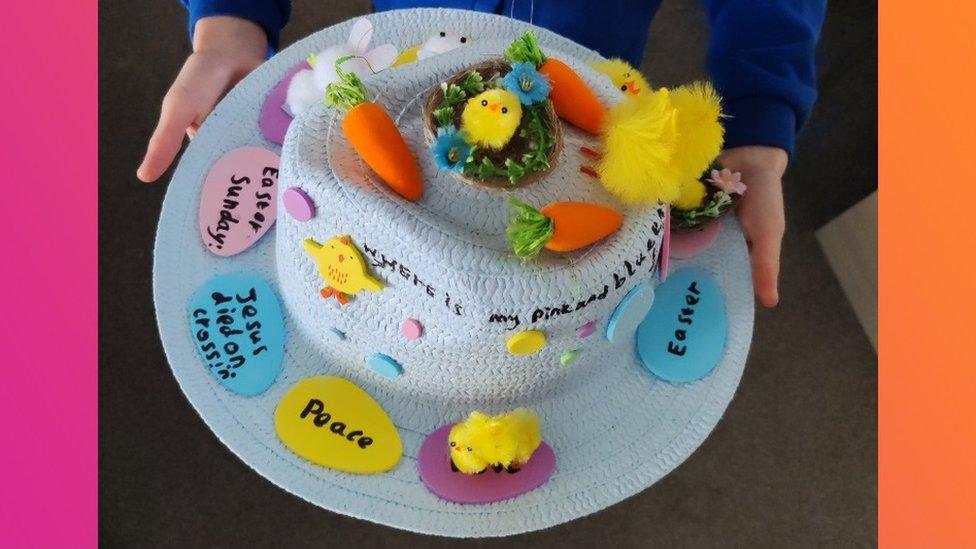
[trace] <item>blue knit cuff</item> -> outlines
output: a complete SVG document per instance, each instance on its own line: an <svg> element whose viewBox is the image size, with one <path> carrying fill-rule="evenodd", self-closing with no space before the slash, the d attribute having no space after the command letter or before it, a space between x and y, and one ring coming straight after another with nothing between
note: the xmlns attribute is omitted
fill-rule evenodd
<svg viewBox="0 0 976 549"><path fill-rule="evenodd" d="M725 148L752 145L770 146L782 148L791 156L795 142L797 130L797 121L794 109L787 103L776 99L763 97L749 97L725 101L723 105L723 111L728 117L723 120L725 131Z"/></svg>
<svg viewBox="0 0 976 549"><path fill-rule="evenodd" d="M288 14L282 14L274 3L268 2L242 2L238 0L198 0L189 2L191 6L189 12L189 30L191 41L197 21L205 17L218 16L233 16L253 21L262 27L266 32L268 43L269 55L277 51L279 45L280 33L288 18Z"/></svg>

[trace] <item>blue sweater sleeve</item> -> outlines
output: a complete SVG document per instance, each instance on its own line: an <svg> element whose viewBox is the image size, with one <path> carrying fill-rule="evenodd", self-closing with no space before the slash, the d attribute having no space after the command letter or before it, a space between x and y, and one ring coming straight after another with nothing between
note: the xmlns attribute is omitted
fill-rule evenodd
<svg viewBox="0 0 976 549"><path fill-rule="evenodd" d="M289 20L291 7L290 0L180 0L189 12L189 31L192 38L196 22L201 18L218 15L234 16L251 20L259 24L266 32L268 39L269 49L277 51L279 43L280 31Z"/></svg>
<svg viewBox="0 0 976 549"><path fill-rule="evenodd" d="M825 16L826 0L704 0L712 35L707 58L707 68L717 89L724 99L726 146L763 145L780 147L792 154L796 133L808 117L816 98L815 48Z"/></svg>

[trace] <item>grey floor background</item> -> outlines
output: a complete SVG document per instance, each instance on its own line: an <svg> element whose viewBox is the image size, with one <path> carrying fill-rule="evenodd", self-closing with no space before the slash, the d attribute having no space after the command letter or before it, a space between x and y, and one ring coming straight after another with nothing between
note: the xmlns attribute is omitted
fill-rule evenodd
<svg viewBox="0 0 976 549"><path fill-rule="evenodd" d="M107 547L460 547L474 546L847 547L876 545L876 414L877 360L816 243L814 230L876 188L877 2L834 2L830 6L818 56L821 98L801 138L785 183L788 229L783 252L781 305L772 311L758 310L752 350L741 386L720 425L690 459L652 488L597 514L552 529L501 540L459 541L411 534L326 512L282 491L243 464L215 438L185 400L169 370L156 330L151 294L152 244L165 184L143 185L134 176L158 112L159 102L186 55L185 13L176 1L101 0L100 9L100 188L100 541ZM665 0L650 33L643 69L660 86L701 77L707 31L703 14L696 0ZM370 11L370 1L294 1L294 18L283 34L283 46L330 24Z"/></svg>

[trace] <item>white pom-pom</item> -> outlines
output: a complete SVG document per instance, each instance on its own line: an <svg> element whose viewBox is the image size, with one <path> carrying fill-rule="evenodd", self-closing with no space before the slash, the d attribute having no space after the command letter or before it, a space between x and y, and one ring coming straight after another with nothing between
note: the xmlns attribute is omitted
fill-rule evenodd
<svg viewBox="0 0 976 549"><path fill-rule="evenodd" d="M324 98L324 93L316 84L312 70L300 70L292 79L288 85L285 104L290 112L296 116L304 112L317 101L322 101Z"/></svg>

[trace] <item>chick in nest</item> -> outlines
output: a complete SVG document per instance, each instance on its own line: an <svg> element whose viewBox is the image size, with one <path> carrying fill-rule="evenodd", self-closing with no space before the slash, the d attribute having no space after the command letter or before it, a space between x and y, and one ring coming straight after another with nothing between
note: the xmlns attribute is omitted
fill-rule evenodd
<svg viewBox="0 0 976 549"><path fill-rule="evenodd" d="M461 119L461 130L467 141L480 146L496 150L503 148L513 137L520 123L522 115L522 107L518 96L509 91L501 89L491 89L478 94L466 102Z"/></svg>

